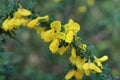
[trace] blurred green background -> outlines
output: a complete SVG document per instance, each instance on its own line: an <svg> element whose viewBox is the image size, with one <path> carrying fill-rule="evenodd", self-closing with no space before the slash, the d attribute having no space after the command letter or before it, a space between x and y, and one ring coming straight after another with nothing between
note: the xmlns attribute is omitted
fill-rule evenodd
<svg viewBox="0 0 120 80"><path fill-rule="evenodd" d="M31 10L33 14L40 15L40 16L49 15L51 21L56 20L60 20L63 24L67 23L69 19L73 19L81 25L81 29L79 33L82 39L93 44L95 48L96 49L92 52L99 57L100 57L104 55L108 55L109 58L107 62L106 62L110 67L113 75L118 75L120 72L120 21L120 0L19 0L20 4L25 8ZM64 56L61 56L57 54L53 55L51 53L48 48L49 48L49 44L44 42L41 39L36 33L34 30L32 30L25 28L21 28L17 30L15 30L17 39L21 41L24 45L21 45L16 41L7 37L6 36L7 41L5 45L7 53L8 52L13 52L12 58L10 60L11 66L13 63L14 70L12 70L12 76L11 80L64 80L64 76L66 73L68 66L68 54L64 54ZM1 0L0 3L0 11L4 9L5 1L14 1L12 0ZM5 77L4 76L0 76L1 80Z"/></svg>

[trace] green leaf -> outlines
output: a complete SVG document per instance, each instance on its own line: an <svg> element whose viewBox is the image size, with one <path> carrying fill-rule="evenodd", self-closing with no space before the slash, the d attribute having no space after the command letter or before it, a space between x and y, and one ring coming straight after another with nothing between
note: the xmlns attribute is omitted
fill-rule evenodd
<svg viewBox="0 0 120 80"><path fill-rule="evenodd" d="M4 52L4 48L0 48L0 53L3 52Z"/></svg>
<svg viewBox="0 0 120 80"><path fill-rule="evenodd" d="M0 36L0 40L1 42L4 38L5 37Z"/></svg>
<svg viewBox="0 0 120 80"><path fill-rule="evenodd" d="M4 75L0 75L0 80L5 80L5 76Z"/></svg>
<svg viewBox="0 0 120 80"><path fill-rule="evenodd" d="M8 53L7 51L7 53L3 52L0 52L0 57L4 59L5 61L5 59L9 59L11 57L12 53Z"/></svg>

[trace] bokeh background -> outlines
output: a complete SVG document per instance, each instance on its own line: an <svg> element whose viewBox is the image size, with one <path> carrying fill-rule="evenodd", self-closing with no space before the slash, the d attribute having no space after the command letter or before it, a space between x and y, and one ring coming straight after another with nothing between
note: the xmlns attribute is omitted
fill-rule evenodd
<svg viewBox="0 0 120 80"><path fill-rule="evenodd" d="M84 41L91 43L94 45L95 49L92 53L100 57L104 55L108 55L109 58L106 64L108 64L113 75L119 75L120 71L120 4L120 0L19 0L20 4L25 8L31 10L34 14L42 16L47 15L49 15L51 21L56 20L60 20L63 24L67 23L69 19L73 19L81 25L81 29L79 33L79 34ZM7 52L13 52L12 58L9 60L11 60L11 68L15 67L13 71L12 69L12 80L63 80L65 74L68 67L68 62L69 62L68 58L68 54L64 54L64 56L61 56L57 54L53 55L52 54L49 49L49 43L45 43L36 33L34 30L26 28L21 28L17 30L16 31L16 38L21 41L24 45L19 44L16 40L6 37L6 42L5 46ZM0 0L0 11L5 8L5 1L14 1L12 0ZM2 75L0 80L2 80L3 76ZM13 67L12 65L13 63L14 65Z"/></svg>

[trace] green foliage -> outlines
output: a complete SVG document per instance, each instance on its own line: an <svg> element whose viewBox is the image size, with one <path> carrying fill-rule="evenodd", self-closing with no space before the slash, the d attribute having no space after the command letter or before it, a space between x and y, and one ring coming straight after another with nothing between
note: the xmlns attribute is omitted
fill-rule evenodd
<svg viewBox="0 0 120 80"><path fill-rule="evenodd" d="M10 80L11 75L14 71L14 69L12 65L11 66L10 58L12 54L10 53L4 52L4 48L0 48L0 80L9 80L6 78L9 78Z"/></svg>

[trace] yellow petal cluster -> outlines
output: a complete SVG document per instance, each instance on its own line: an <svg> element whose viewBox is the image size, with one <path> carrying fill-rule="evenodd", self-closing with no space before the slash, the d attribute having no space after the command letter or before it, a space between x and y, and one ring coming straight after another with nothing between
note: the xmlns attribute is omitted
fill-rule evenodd
<svg viewBox="0 0 120 80"><path fill-rule="evenodd" d="M29 28L35 28L33 27L37 26L37 24L39 21L39 19L38 18L35 19L30 21L27 25Z"/></svg>
<svg viewBox="0 0 120 80"><path fill-rule="evenodd" d="M72 49L71 53L72 57L74 57L75 59L76 55L76 50L73 46Z"/></svg>
<svg viewBox="0 0 120 80"><path fill-rule="evenodd" d="M22 25L22 23L26 20L22 19L13 18L9 18L5 20L2 25L2 29L5 31L10 31L17 28L21 25Z"/></svg>
<svg viewBox="0 0 120 80"><path fill-rule="evenodd" d="M74 35L73 37L74 34L73 31L69 31L66 35L65 41L69 43L71 43L73 40Z"/></svg>
<svg viewBox="0 0 120 80"><path fill-rule="evenodd" d="M30 11L26 9L22 8L22 6L20 6L20 8L15 12L13 17L10 17L4 20L2 24L2 29L5 31L13 31L11 30L16 29L20 27L21 26L27 26L29 28L35 28L39 23L39 21L44 22L44 21L48 21L49 19L49 17L48 16L38 17L36 19L32 19L24 18L31 15L32 14L31 11Z"/></svg>
<svg viewBox="0 0 120 80"><path fill-rule="evenodd" d="M59 41L58 39L54 39L51 43L49 47L52 52L52 53L56 53L58 51Z"/></svg>
<svg viewBox="0 0 120 80"><path fill-rule="evenodd" d="M58 53L61 55L62 55L68 50L70 46L69 45L67 46L63 46L58 49Z"/></svg>
<svg viewBox="0 0 120 80"><path fill-rule="evenodd" d="M103 68L102 63L103 62L107 60L108 58L108 56L104 56L100 58L97 58L95 55L94 57L95 61L99 67Z"/></svg>
<svg viewBox="0 0 120 80"><path fill-rule="evenodd" d="M69 44L71 44L73 40L74 36L80 29L80 25L72 20L71 18L68 23L62 26L60 21L54 21L50 24L50 28L52 28L41 33L41 38L46 42L51 42L50 45L53 45L54 40L53 42L53 40L57 39L58 42L56 42L57 44L53 47L54 46L49 46L51 52L53 53L57 53L57 52L61 55L62 55L67 51L69 46L68 45L64 46L64 45L59 47L60 43L63 41L64 41ZM60 29L64 28L65 31L64 32ZM55 48L56 46L56 50Z"/></svg>
<svg viewBox="0 0 120 80"><path fill-rule="evenodd" d="M69 59L71 63L76 65L78 69L82 69L84 64L85 64L86 59L84 57L83 59L79 56L73 57L72 55Z"/></svg>
<svg viewBox="0 0 120 80"><path fill-rule="evenodd" d="M32 14L31 11L28 10L23 8L20 6L20 8L15 12L13 17L10 17L4 20L2 24L2 29L5 31L11 31L20 27L20 26L24 26L31 29L35 29L37 34L45 41L43 42L48 42L50 43L49 48L52 53L60 53L58 54L62 55L67 51L71 49L71 56L69 58L70 62L72 65L72 67L68 73L66 74L65 79L68 80L72 78L73 77L78 80L81 80L84 74L88 76L89 76L91 72L100 73L101 73L103 68L102 63L103 62L107 60L109 58L106 56L104 56L100 58L98 58L95 56L94 55L94 60L91 61L91 56L86 57L88 49L87 50L87 45L83 43L82 42L77 44L76 40L77 41L78 40L77 35L77 33L80 29L80 25L76 22L74 22L71 18L66 24L62 25L60 21L53 21L48 29L47 26L40 26L39 22L44 22L49 20L49 18L48 16L38 17L34 19L30 19L26 16L30 16ZM89 5L92 5L94 2L94 0L87 0ZM81 10L84 12L85 10L84 6ZM91 3L89 2L92 1Z"/></svg>
<svg viewBox="0 0 120 80"><path fill-rule="evenodd" d="M68 23L64 25L65 30L68 31L73 31L73 33L75 33L79 31L80 29L80 25L72 20L71 18Z"/></svg>
<svg viewBox="0 0 120 80"><path fill-rule="evenodd" d="M86 44L80 44L79 47L80 48L86 52L87 46Z"/></svg>
<svg viewBox="0 0 120 80"><path fill-rule="evenodd" d="M78 69L82 72L77 74L79 74L79 76L83 76L84 72L85 74L85 75L89 76L91 72L100 73L102 72L103 67L102 66L102 62L106 61L108 58L107 56L104 56L100 58L96 58L98 57L94 56L94 61L92 62L86 58L81 56L82 55L78 55L77 50L77 48L73 47L72 46L71 55L69 58L69 59L71 63L72 64L76 66L77 67L76 68L75 68L71 68L73 69L71 70L66 74L65 79L68 80L72 78L72 76L73 78L74 76L77 80L78 78L75 77L75 73L76 69L77 68ZM86 52L87 51L86 47L87 49L87 45L82 43L79 45L78 46L79 48L84 50ZM98 64L95 64L96 63Z"/></svg>
<svg viewBox="0 0 120 80"><path fill-rule="evenodd" d="M74 44L74 39L76 42L76 34L80 29L80 25L72 20L71 18L68 23L62 26L60 21L53 21L50 25L50 29L46 30L44 29L46 28L42 28L38 29L36 27L37 32L45 42L50 42L49 48L52 53L60 53L58 54L62 55L69 49L72 44ZM69 59L72 65L73 65L77 68L73 68L66 74L65 79L68 80L72 78L73 77L77 79L78 80L82 79L82 78L85 73L88 77L89 76L91 72L100 73L102 72L102 69L99 67L102 67L102 62L108 59L107 58L106 56L105 56L101 58L98 58L94 56L94 62L90 62L90 59L88 62L88 59L78 53L79 52L78 49L80 50L84 50L82 51L87 52L87 45L83 43L80 43L77 47L73 45L71 49L71 57L70 55ZM67 43L67 45L61 45L61 41L62 42L65 41L63 42ZM63 27L65 31L60 30L62 29ZM95 64L96 62L97 64L97 65Z"/></svg>
<svg viewBox="0 0 120 80"><path fill-rule="evenodd" d="M80 70L75 70L74 69L70 70L65 76L65 79L68 80L69 80L73 77L74 77L78 80L82 79L83 75L83 72Z"/></svg>
<svg viewBox="0 0 120 80"><path fill-rule="evenodd" d="M61 22L59 21L55 21L50 24L51 28L55 30L56 32L60 32L61 30Z"/></svg>
<svg viewBox="0 0 120 80"><path fill-rule="evenodd" d="M94 5L95 1L96 0L87 0L87 4L90 6Z"/></svg>
<svg viewBox="0 0 120 80"><path fill-rule="evenodd" d="M26 9L22 8L22 6L20 6L20 8L14 13L14 17L17 18L22 18L24 16L28 16L32 14L31 11L30 11Z"/></svg>
<svg viewBox="0 0 120 80"><path fill-rule="evenodd" d="M76 35L76 34L80 29L80 25L72 20L71 18L68 23L64 25L64 27L66 32L66 36L65 41L69 43L71 43L73 40L74 35Z"/></svg>
<svg viewBox="0 0 120 80"><path fill-rule="evenodd" d="M87 11L87 7L85 6L82 6L78 7L77 11L83 13L85 13Z"/></svg>
<svg viewBox="0 0 120 80"><path fill-rule="evenodd" d="M96 72L97 73L101 73L103 71L93 63L92 64L89 60L89 62L85 63L83 67L84 70L86 75L89 76L90 75L90 71L92 71L92 70Z"/></svg>
<svg viewBox="0 0 120 80"><path fill-rule="evenodd" d="M53 40L54 38L54 30L50 29L52 30L49 30L42 32L41 37L45 42L49 42Z"/></svg>

